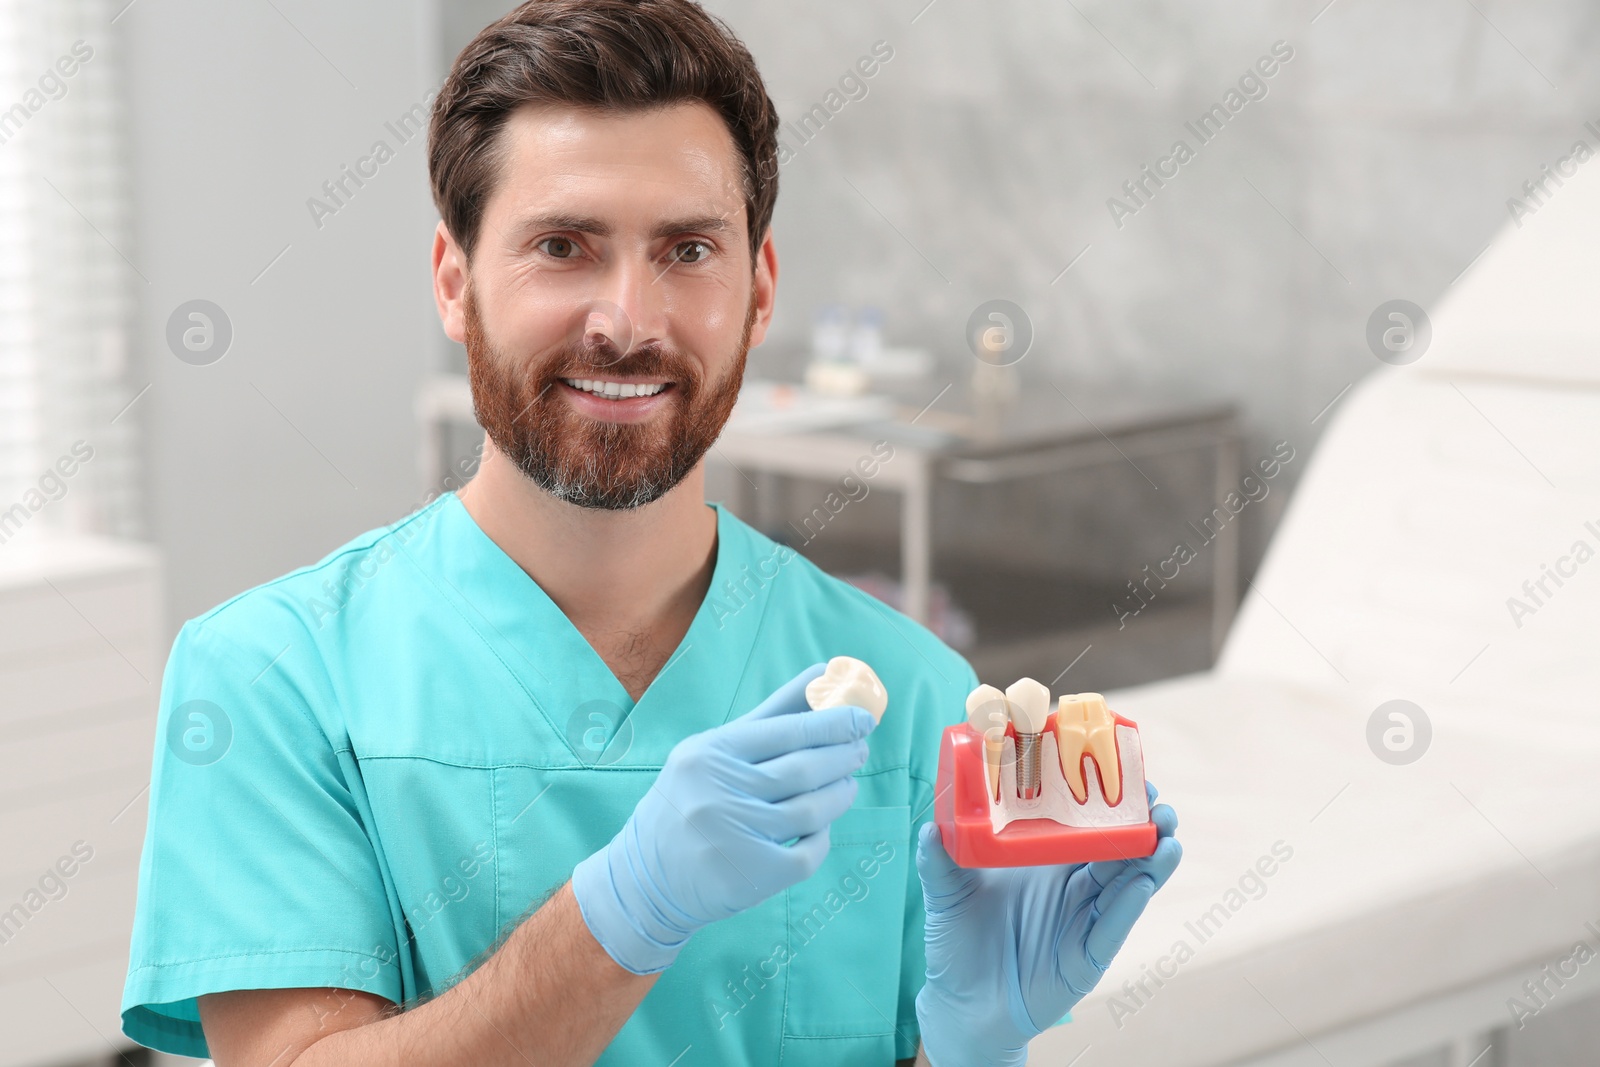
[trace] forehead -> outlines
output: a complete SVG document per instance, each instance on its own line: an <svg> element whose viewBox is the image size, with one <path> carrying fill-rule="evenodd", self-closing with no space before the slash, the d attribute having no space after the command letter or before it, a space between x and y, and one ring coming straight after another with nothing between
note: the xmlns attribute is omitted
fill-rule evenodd
<svg viewBox="0 0 1600 1067"><path fill-rule="evenodd" d="M692 212L727 217L729 223L743 225L744 190L741 156L721 116L705 103L694 100L642 110L607 111L558 105L528 105L512 113L501 132L503 152L498 181L486 209L489 213L581 209L589 213L641 217Z"/></svg>

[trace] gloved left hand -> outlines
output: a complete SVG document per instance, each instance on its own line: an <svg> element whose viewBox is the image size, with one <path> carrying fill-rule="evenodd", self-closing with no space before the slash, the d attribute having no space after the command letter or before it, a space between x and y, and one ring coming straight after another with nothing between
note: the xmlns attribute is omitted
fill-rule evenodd
<svg viewBox="0 0 1600 1067"><path fill-rule="evenodd" d="M955 865L942 845L937 824L931 821L921 829L917 859L926 908L926 982L915 1000L924 1052L932 1067L1021 1067L1029 1040L1054 1024L1094 988L1156 890L1170 878L1182 854L1174 835L1178 819L1169 804L1154 805L1151 816L1158 829L1157 849L1150 857L1070 865L1004 868L963 868ZM1146 785L1153 806L1156 788Z"/></svg>

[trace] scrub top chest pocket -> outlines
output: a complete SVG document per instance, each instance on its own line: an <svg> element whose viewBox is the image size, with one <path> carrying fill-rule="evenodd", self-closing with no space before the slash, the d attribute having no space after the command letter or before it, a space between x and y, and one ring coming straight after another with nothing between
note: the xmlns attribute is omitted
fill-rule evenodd
<svg viewBox="0 0 1600 1067"><path fill-rule="evenodd" d="M785 891L789 940L788 987L783 1029L786 1038L878 1038L888 1052L885 1062L892 1062L900 980L907 889L915 858L909 847L910 808L903 806L852 808L831 824L829 854L815 875Z"/></svg>

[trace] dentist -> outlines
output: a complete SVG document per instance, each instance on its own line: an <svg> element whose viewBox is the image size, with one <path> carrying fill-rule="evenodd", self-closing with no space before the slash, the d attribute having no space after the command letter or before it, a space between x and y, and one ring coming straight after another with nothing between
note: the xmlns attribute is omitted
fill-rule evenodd
<svg viewBox="0 0 1600 1067"><path fill-rule="evenodd" d="M440 220L432 250L434 294L446 334L466 345L476 414L487 433L480 470L467 486L185 623L166 665L123 1028L143 1044L233 1067L574 1064L881 1065L920 1058L936 1067L1023 1063L1027 1043L1089 992L1180 855L1170 807L1155 808L1162 841L1148 859L1055 868L964 870L949 862L931 820L939 738L978 681L967 663L923 628L824 573L704 499L703 460L732 411L749 348L765 338L775 302L776 113L747 50L690 0L532 0L487 28L462 52L432 108L428 165ZM871 663L891 696L881 724L857 707L807 711L802 689L837 654ZM892 462L892 447L861 462Z"/></svg>

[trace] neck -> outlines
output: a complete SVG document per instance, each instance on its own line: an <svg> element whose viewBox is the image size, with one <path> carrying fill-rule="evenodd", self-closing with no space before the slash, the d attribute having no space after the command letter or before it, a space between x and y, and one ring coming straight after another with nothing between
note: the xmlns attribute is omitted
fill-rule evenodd
<svg viewBox="0 0 1600 1067"><path fill-rule="evenodd" d="M478 526L539 585L610 667L636 700L683 638L709 588L716 552L716 512L705 505L703 464L697 466L679 485L651 504L625 512L583 508L560 500L531 483L486 437L482 463L473 480L456 494Z"/></svg>

